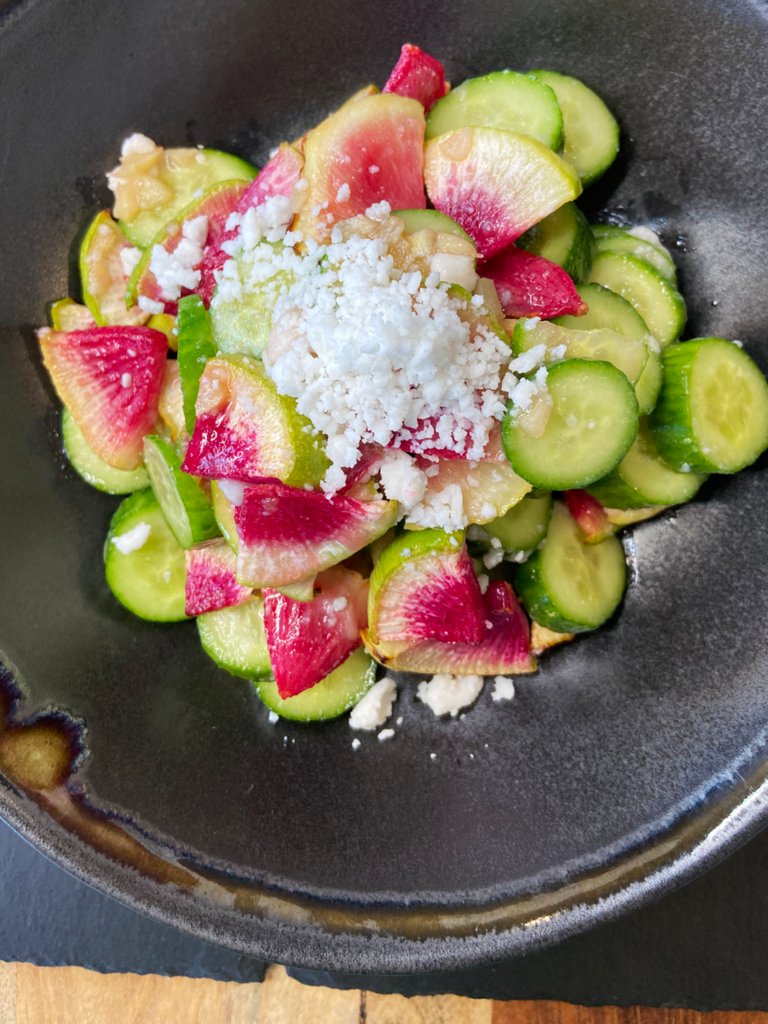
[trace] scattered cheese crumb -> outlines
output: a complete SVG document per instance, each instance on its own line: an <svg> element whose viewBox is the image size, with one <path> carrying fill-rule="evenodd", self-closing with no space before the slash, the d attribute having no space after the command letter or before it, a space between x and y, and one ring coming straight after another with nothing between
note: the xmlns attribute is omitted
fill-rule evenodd
<svg viewBox="0 0 768 1024"><path fill-rule="evenodd" d="M245 485L241 482L230 480L220 480L218 483L219 488L225 496L233 505L238 506L242 504L244 496Z"/></svg>
<svg viewBox="0 0 768 1024"><path fill-rule="evenodd" d="M396 725L400 726L403 722L403 716L399 716L396 720Z"/></svg>
<svg viewBox="0 0 768 1024"><path fill-rule="evenodd" d="M126 555L130 554L142 548L149 538L151 534L151 525L144 522L140 522L130 530L116 537L112 537L112 542L119 551Z"/></svg>
<svg viewBox="0 0 768 1024"><path fill-rule="evenodd" d="M379 172L380 168L376 165L372 165L369 167L369 171L371 174L375 174Z"/></svg>
<svg viewBox="0 0 768 1024"><path fill-rule="evenodd" d="M157 148L155 143L146 136L140 133L134 133L123 141L121 149L121 156L125 156L151 153Z"/></svg>
<svg viewBox="0 0 768 1024"><path fill-rule="evenodd" d="M436 760L437 756L437 754L433 752L429 754L431 760Z"/></svg>
<svg viewBox="0 0 768 1024"><path fill-rule="evenodd" d="M490 582L489 577L485 574L480 574L477 578L481 593L484 594L487 592Z"/></svg>
<svg viewBox="0 0 768 1024"><path fill-rule="evenodd" d="M338 190L336 196L336 202L343 203L348 201L350 197L351 193L350 187L348 183L344 183Z"/></svg>
<svg viewBox="0 0 768 1024"><path fill-rule="evenodd" d="M357 738L353 739L353 740L351 745L353 750L356 751L360 748L361 744L361 741Z"/></svg>
<svg viewBox="0 0 768 1024"><path fill-rule="evenodd" d="M276 724L279 720L280 716L274 711L270 709L268 716L268 722L271 724Z"/></svg>
<svg viewBox="0 0 768 1024"><path fill-rule="evenodd" d="M133 380L131 373L126 372L121 375L121 386L124 388L128 388L132 386Z"/></svg>
<svg viewBox="0 0 768 1024"><path fill-rule="evenodd" d="M164 303L153 300L146 296L140 295L137 301L139 308L151 315L158 315L164 313L165 308Z"/></svg>
<svg viewBox="0 0 768 1024"><path fill-rule="evenodd" d="M339 596L332 601L331 606L332 610L338 612L344 610L347 606L347 598L343 596Z"/></svg>
<svg viewBox="0 0 768 1024"><path fill-rule="evenodd" d="M126 246L120 250L120 261L123 272L126 277L130 277L137 264L140 262L142 254L138 248L131 246Z"/></svg>
<svg viewBox="0 0 768 1024"><path fill-rule="evenodd" d="M417 689L417 697L431 709L436 716L448 714L455 718L461 709L470 705L476 700L483 688L483 677L478 675L464 675L436 674L431 680L421 682Z"/></svg>
<svg viewBox="0 0 768 1024"><path fill-rule="evenodd" d="M391 728L387 728L379 732L377 738L380 741L385 741L390 739L395 736L395 730Z"/></svg>
<svg viewBox="0 0 768 1024"><path fill-rule="evenodd" d="M515 688L513 680L508 677L499 675L494 677L494 688L491 695L494 702L513 699L515 695Z"/></svg>
<svg viewBox="0 0 768 1024"><path fill-rule="evenodd" d="M394 680L390 677L386 677L376 682L351 711L349 719L350 727L357 730L373 731L385 722L392 713L392 707L397 695L397 690Z"/></svg>
<svg viewBox="0 0 768 1024"><path fill-rule="evenodd" d="M167 301L175 301L180 297L182 288L193 290L200 284L200 270L196 269L203 259L204 247L208 233L208 216L199 216L185 221L182 226L182 238L173 251L169 252L163 245L157 244L153 246L149 269L155 277L162 297Z"/></svg>

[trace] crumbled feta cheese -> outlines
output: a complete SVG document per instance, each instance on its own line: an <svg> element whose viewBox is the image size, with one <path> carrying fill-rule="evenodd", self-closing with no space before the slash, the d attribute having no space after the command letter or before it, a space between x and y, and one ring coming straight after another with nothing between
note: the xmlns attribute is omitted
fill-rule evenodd
<svg viewBox="0 0 768 1024"><path fill-rule="evenodd" d="M474 259L468 256L438 252L431 257L430 264L432 271L438 275L439 281L458 285L471 292L477 284L477 275L474 268ZM481 300L478 305L482 305L482 296L475 296Z"/></svg>
<svg viewBox="0 0 768 1024"><path fill-rule="evenodd" d="M132 386L133 381L132 374L128 372L124 372L121 377L121 386L126 389Z"/></svg>
<svg viewBox="0 0 768 1024"><path fill-rule="evenodd" d="M503 549L492 548L492 549L483 555L483 563L486 569L492 569L501 563L504 558L504 554Z"/></svg>
<svg viewBox="0 0 768 1024"><path fill-rule="evenodd" d="M732 343L733 344L740 348L743 348L743 342L739 340L733 340Z"/></svg>
<svg viewBox="0 0 768 1024"><path fill-rule="evenodd" d="M499 675L494 677L494 688L491 695L494 702L499 702L503 700L510 700L514 698L515 694L515 688L513 680L507 677Z"/></svg>
<svg viewBox="0 0 768 1024"><path fill-rule="evenodd" d="M397 689L394 681L390 676L377 681L352 710L349 719L350 727L356 730L374 731L388 719L392 713L392 707L397 695Z"/></svg>
<svg viewBox="0 0 768 1024"><path fill-rule="evenodd" d="M691 473L691 465L687 463L682 463L680 466L679 471L683 473Z"/></svg>
<svg viewBox="0 0 768 1024"><path fill-rule="evenodd" d="M395 730L391 728L386 729L382 730L378 733L377 738L380 742L388 740L395 736Z"/></svg>
<svg viewBox="0 0 768 1024"><path fill-rule="evenodd" d="M112 537L112 542L119 551L126 555L130 554L142 548L149 538L151 534L151 525L144 522L140 522L130 530L116 537Z"/></svg>
<svg viewBox="0 0 768 1024"><path fill-rule="evenodd" d="M429 754L431 760L436 760L437 756L437 754L433 752Z"/></svg>
<svg viewBox="0 0 768 1024"><path fill-rule="evenodd" d="M138 298L137 303L140 309L152 315L158 315L164 313L165 308L164 303L153 300L146 296L140 295Z"/></svg>
<svg viewBox="0 0 768 1024"><path fill-rule="evenodd" d="M520 375L526 374L540 367L546 358L547 354L547 347L543 342L521 353L522 354L509 362L508 369L511 372Z"/></svg>
<svg viewBox="0 0 768 1024"><path fill-rule="evenodd" d="M140 262L142 254L138 248L131 246L126 246L120 250L120 259L123 272L126 277L130 277L137 264Z"/></svg>
<svg viewBox="0 0 768 1024"><path fill-rule="evenodd" d="M340 203L344 203L348 201L350 197L351 193L350 187L348 183L344 183L338 190L336 196L336 201Z"/></svg>
<svg viewBox="0 0 768 1024"><path fill-rule="evenodd" d="M403 723L403 716L399 716L396 720L396 725L401 726Z"/></svg>
<svg viewBox="0 0 768 1024"><path fill-rule="evenodd" d="M480 574L477 578L481 593L481 594L485 594L488 589L490 581L488 576L485 574Z"/></svg>
<svg viewBox="0 0 768 1024"><path fill-rule="evenodd" d="M336 612L342 611L346 608L348 603L347 598L343 596L339 596L332 601L331 606L332 610Z"/></svg>
<svg viewBox="0 0 768 1024"><path fill-rule="evenodd" d="M387 500L396 500L402 503L408 510L423 499L427 483L427 475L419 469L414 460L404 452L394 450L387 453L379 465L380 481L382 490Z"/></svg>
<svg viewBox="0 0 768 1024"><path fill-rule="evenodd" d="M127 351L127 355L132 358L135 358L137 355L137 350L133 348L128 348Z"/></svg>
<svg viewBox="0 0 768 1024"><path fill-rule="evenodd" d="M125 157L130 155L151 153L157 148L155 143L146 136L140 133L134 133L123 141L121 148L121 156Z"/></svg>
<svg viewBox="0 0 768 1024"><path fill-rule="evenodd" d="M369 173L374 174L378 173L380 169L377 165L371 165L369 168Z"/></svg>
<svg viewBox="0 0 768 1024"><path fill-rule="evenodd" d="M483 677L478 675L463 675L435 674L429 682L422 681L417 688L417 697L431 709L436 716L448 714L455 718L461 709L470 705L476 700L483 688Z"/></svg>
<svg viewBox="0 0 768 1024"><path fill-rule="evenodd" d="M417 524L423 528L437 528L450 532L461 529L467 526L467 517L464 511L462 488L457 484L450 484L438 492L426 495L425 499L414 506L406 518L406 522Z"/></svg>
<svg viewBox="0 0 768 1024"><path fill-rule="evenodd" d="M391 208L389 203L385 201L381 201L381 202L373 204L365 210L365 216L371 220L382 222L388 218L391 213Z"/></svg>
<svg viewBox="0 0 768 1024"><path fill-rule="evenodd" d="M279 715L274 711L270 709L268 716L268 722L271 724L276 724L279 720Z"/></svg>
<svg viewBox="0 0 768 1024"><path fill-rule="evenodd" d="M353 739L353 740L351 745L353 750L356 751L360 748L361 744L361 741L357 738Z"/></svg>
<svg viewBox="0 0 768 1024"><path fill-rule="evenodd" d="M220 480L218 483L219 488L225 496L233 505L238 506L242 504L244 496L245 484L238 481L228 480Z"/></svg>
<svg viewBox="0 0 768 1024"><path fill-rule="evenodd" d="M155 277L162 297L167 301L175 301L180 297L182 288L193 290L200 284L200 272L197 268L203 258L205 242L208 234L208 216L200 216L186 221L182 226L182 238L173 251L168 251L163 245L157 244L153 246L149 269Z"/></svg>

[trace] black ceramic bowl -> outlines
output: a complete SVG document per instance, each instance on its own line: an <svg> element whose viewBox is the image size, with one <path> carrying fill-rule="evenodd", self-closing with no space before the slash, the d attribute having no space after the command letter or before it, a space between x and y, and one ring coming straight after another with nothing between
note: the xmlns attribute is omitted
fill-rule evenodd
<svg viewBox="0 0 768 1024"><path fill-rule="evenodd" d="M57 428L59 408L41 367L31 329L44 321L45 303L68 291L67 261L71 238L108 196L103 181L126 131L141 130L168 146L205 142L261 162L280 139L293 138L370 80L382 83L407 39L442 59L453 81L499 68L551 67L582 78L603 96L624 127L619 165L582 200L590 215L613 213L656 225L675 256L690 311L688 334L737 337L767 369L768 189L764 143L768 88L768 28L765 5L745 0L575 0L357 3L250 0L26 0L0 6L0 290L3 328L0 349L0 566L0 653L20 695L10 715L23 722L55 710L82 724L83 754L67 786L35 793L6 781L0 790L2 812L23 834L75 873L140 910L261 958L343 971L417 972L492 960L550 942L660 894L711 864L765 821L768 702L768 475L758 466L734 478L713 478L693 503L636 529L629 545L634 575L622 612L606 628L542 659L540 674L520 680L515 701L495 707L487 691L464 721L437 721L404 686L396 711L405 720L390 744L367 739L356 754L346 719L320 726L270 725L249 684L217 669L200 651L193 622L168 627L143 623L119 607L104 583L100 547L116 501L89 489L65 466Z"/></svg>

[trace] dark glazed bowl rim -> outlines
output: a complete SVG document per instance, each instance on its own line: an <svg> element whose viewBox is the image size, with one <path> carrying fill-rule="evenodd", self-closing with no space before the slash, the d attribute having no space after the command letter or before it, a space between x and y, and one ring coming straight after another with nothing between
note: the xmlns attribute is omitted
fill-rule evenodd
<svg viewBox="0 0 768 1024"><path fill-rule="evenodd" d="M263 890L260 895L269 910L260 916L204 898L196 898L171 882L161 883L125 863L109 857L60 824L0 775L0 815L26 840L56 864L86 884L150 918L179 929L202 940L236 950L255 959L300 968L352 974L407 974L439 972L485 965L541 949L626 914L677 889L720 862L768 825L768 758L762 757L746 777L740 771L737 783L718 789L664 832L595 871L544 892L527 894L461 914L436 907L426 918L422 909L396 908L397 930L376 927L371 909L320 901L300 905L294 898ZM460 924L453 934L452 915Z"/></svg>

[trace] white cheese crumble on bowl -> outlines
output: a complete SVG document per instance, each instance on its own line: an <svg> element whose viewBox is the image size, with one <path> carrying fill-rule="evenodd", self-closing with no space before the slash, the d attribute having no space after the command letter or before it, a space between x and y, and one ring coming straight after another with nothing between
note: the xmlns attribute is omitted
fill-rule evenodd
<svg viewBox="0 0 768 1024"><path fill-rule="evenodd" d="M390 677L385 677L377 682L363 697L350 713L349 722L351 728L357 730L373 731L385 722L392 714L392 707L397 695L397 690L394 680Z"/></svg>
<svg viewBox="0 0 768 1024"><path fill-rule="evenodd" d="M417 689L417 697L431 709L436 716L449 715L456 717L461 709L470 705L477 699L483 688L483 677L478 675L465 675L435 674L431 680L421 682Z"/></svg>
<svg viewBox="0 0 768 1024"><path fill-rule="evenodd" d="M503 700L512 700L515 695L515 688L513 680L511 678L499 675L494 677L494 688L491 695L494 702L499 702Z"/></svg>

